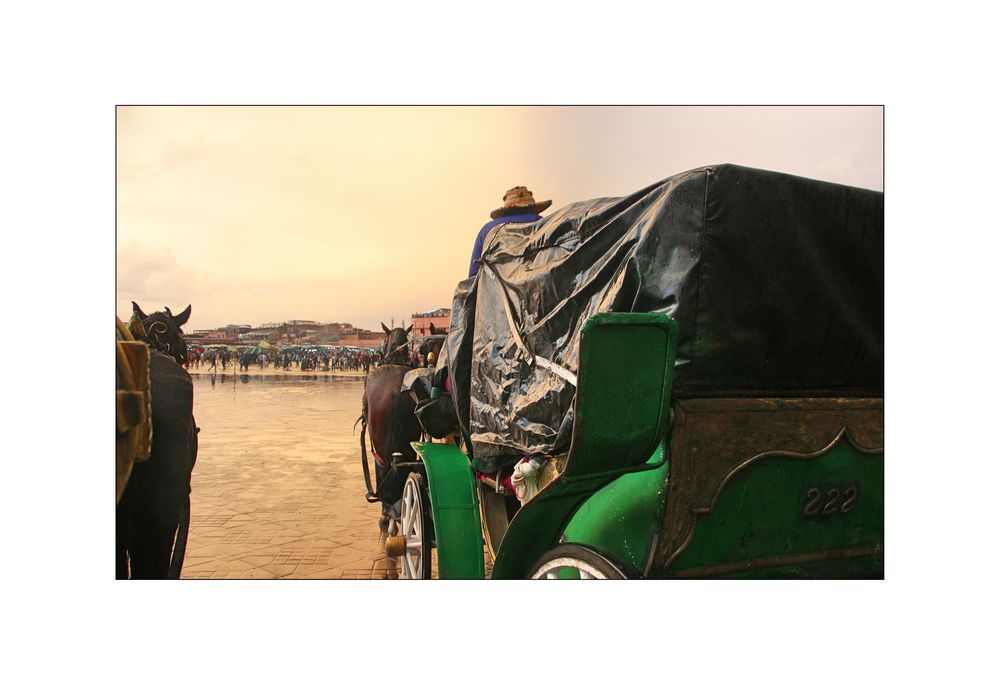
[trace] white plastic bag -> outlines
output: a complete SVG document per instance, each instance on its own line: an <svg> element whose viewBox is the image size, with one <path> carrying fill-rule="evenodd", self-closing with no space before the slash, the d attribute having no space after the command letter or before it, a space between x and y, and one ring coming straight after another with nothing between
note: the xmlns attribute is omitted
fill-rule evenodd
<svg viewBox="0 0 1000 685"><path fill-rule="evenodd" d="M526 503L538 493L538 478L541 467L541 461L525 457L514 467L514 472L511 478L511 482L514 487L516 495L522 504Z"/></svg>

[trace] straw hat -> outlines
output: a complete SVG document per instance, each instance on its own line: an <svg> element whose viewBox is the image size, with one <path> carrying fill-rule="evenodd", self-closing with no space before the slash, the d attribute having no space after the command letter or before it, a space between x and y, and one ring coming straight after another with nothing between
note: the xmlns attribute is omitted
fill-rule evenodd
<svg viewBox="0 0 1000 685"><path fill-rule="evenodd" d="M523 186L518 186L509 190L504 194L502 207L494 210L490 213L491 218L495 219L505 216L517 214L532 213L539 214L552 205L552 200L547 200L536 203L530 190Z"/></svg>

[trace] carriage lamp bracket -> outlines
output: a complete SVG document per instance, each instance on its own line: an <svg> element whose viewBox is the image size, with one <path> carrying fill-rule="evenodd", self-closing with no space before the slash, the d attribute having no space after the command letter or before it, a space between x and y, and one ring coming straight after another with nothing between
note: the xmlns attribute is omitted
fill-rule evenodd
<svg viewBox="0 0 1000 685"><path fill-rule="evenodd" d="M420 465L420 462L406 462L398 461L402 458L402 453L398 451L391 453L391 461L393 468L397 468L412 467Z"/></svg>
<svg viewBox="0 0 1000 685"><path fill-rule="evenodd" d="M393 468L403 468L410 467L414 468L423 466L423 462L418 460L418 461L405 462L401 461L402 453L397 451L391 454L392 464Z"/></svg>

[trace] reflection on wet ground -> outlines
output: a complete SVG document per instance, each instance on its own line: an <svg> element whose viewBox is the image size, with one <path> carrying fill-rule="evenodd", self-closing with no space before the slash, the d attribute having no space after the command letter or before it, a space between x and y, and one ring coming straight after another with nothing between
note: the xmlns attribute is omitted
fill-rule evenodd
<svg viewBox="0 0 1000 685"><path fill-rule="evenodd" d="M396 576L395 560L386 559L379 539L378 506L366 503L360 465L359 433L353 427L360 414L363 378L300 375L194 374L196 421L200 427L198 460L192 478L192 509L188 548L182 578L383 578Z"/></svg>

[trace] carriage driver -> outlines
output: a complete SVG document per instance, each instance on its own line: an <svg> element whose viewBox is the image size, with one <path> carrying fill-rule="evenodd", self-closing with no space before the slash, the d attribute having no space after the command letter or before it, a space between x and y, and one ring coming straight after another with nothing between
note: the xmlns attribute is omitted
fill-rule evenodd
<svg viewBox="0 0 1000 685"><path fill-rule="evenodd" d="M518 186L508 190L503 197L503 206L489 213L492 220L484 225L478 233L470 261L469 278L475 276L480 269L482 252L486 238L494 227L508 223L532 223L541 219L540 214L551 206L552 200L536 202L531 191L524 186ZM510 477L510 482L519 500L523 503L532 498L538 491L537 483L542 463L541 457L524 457L515 467Z"/></svg>
<svg viewBox="0 0 1000 685"><path fill-rule="evenodd" d="M484 225L480 230L476 238L470 262L469 277L475 276L480 267L480 260L486 237L495 226L507 223L531 223L541 219L540 213L551 207L552 201L548 200L536 203L530 190L523 186L517 186L507 191L503 197L503 206L490 212L492 220Z"/></svg>

